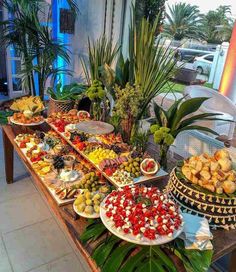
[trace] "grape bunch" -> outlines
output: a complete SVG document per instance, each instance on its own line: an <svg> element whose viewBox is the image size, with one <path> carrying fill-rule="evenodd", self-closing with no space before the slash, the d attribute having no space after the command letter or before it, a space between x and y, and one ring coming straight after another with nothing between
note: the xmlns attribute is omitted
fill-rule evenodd
<svg viewBox="0 0 236 272"><path fill-rule="evenodd" d="M45 133L41 131L36 130L38 131L35 132L35 136L40 139L43 140L45 136Z"/></svg>
<svg viewBox="0 0 236 272"><path fill-rule="evenodd" d="M116 145L111 145L111 150L112 150L117 154L123 153L122 152L122 151L121 147L120 147Z"/></svg>
<svg viewBox="0 0 236 272"><path fill-rule="evenodd" d="M134 149L131 153L131 155L130 155L132 159L138 158L142 158L143 155L142 152L135 150Z"/></svg>
<svg viewBox="0 0 236 272"><path fill-rule="evenodd" d="M159 125L155 124L150 127L150 130L154 137L154 142L158 144L165 144L170 146L174 141L174 138L170 132L170 128L164 127L160 127Z"/></svg>
<svg viewBox="0 0 236 272"><path fill-rule="evenodd" d="M63 169L65 164L64 163L64 159L60 156L55 156L54 159L53 164L54 168L58 170Z"/></svg>
<svg viewBox="0 0 236 272"><path fill-rule="evenodd" d="M87 135L84 133L79 133L75 131L76 132L71 132L70 136L70 140L73 141L77 139L78 139L82 142L87 141L88 139Z"/></svg>

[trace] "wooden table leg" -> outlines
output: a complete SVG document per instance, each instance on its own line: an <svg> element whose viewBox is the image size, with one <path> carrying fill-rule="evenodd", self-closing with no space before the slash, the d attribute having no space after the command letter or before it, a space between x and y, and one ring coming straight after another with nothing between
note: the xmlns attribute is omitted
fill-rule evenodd
<svg viewBox="0 0 236 272"><path fill-rule="evenodd" d="M14 157L13 153L14 149L13 146L9 139L4 130L2 130L3 136L3 147L4 151L5 169L6 181L8 184L13 183L13 175Z"/></svg>
<svg viewBox="0 0 236 272"><path fill-rule="evenodd" d="M229 270L227 271L231 272L235 272L236 270L236 250L233 250L231 254L230 260L229 263Z"/></svg>

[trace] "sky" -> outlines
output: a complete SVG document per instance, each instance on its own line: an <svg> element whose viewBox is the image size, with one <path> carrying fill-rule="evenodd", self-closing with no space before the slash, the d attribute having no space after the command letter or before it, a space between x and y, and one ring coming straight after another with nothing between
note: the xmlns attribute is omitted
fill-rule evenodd
<svg viewBox="0 0 236 272"><path fill-rule="evenodd" d="M183 2L199 6L200 10L202 13L206 13L210 10L214 10L217 9L218 6L223 5L231 5L232 14L236 19L236 0L167 0L167 4L171 5L179 2Z"/></svg>

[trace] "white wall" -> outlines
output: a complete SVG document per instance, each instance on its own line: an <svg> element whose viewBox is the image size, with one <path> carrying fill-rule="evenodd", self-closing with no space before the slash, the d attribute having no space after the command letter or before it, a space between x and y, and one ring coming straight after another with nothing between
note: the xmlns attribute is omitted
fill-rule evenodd
<svg viewBox="0 0 236 272"><path fill-rule="evenodd" d="M124 43L126 48L128 39L127 34L128 25L130 17L129 11L130 9L130 5L133 0L77 0L78 5L80 10L76 23L75 30L75 34L71 36L72 54L72 61L71 68L75 73L75 79L80 81L83 76L82 73L82 68L79 56L87 56L87 44L88 36L91 40L95 40L101 36L105 32L106 36L113 41L114 45L117 42L121 44ZM125 15L122 14L126 11Z"/></svg>

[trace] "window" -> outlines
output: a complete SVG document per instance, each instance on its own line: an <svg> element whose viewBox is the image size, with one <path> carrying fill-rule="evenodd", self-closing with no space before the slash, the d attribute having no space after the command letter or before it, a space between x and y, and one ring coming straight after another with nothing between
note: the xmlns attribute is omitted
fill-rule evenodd
<svg viewBox="0 0 236 272"><path fill-rule="evenodd" d="M214 56L212 55L208 55L210 56L207 56L203 59L213 62Z"/></svg>

